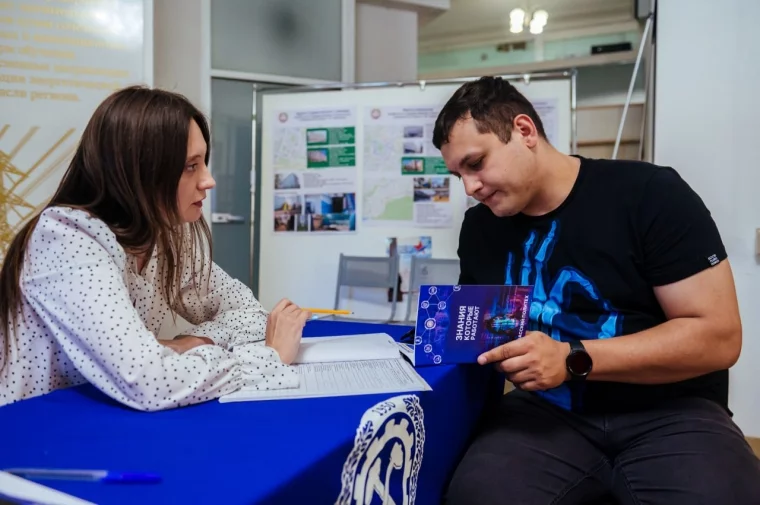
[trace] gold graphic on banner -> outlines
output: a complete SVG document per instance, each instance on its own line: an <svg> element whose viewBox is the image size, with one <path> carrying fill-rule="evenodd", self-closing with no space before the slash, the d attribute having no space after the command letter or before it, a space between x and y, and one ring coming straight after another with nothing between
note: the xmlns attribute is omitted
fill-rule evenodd
<svg viewBox="0 0 760 505"><path fill-rule="evenodd" d="M47 200L39 203L34 203L29 200L32 192L45 182L64 163L70 158L75 146L64 148L42 171L38 170L62 145L74 132L74 128L69 129L30 166L26 167L20 167L13 163L14 158L29 142L39 129L37 125L28 130L15 146L8 152L0 149L0 261L15 234L25 222L46 205ZM0 140L6 133L11 126L6 124L0 130ZM14 218L12 226L10 218Z"/></svg>

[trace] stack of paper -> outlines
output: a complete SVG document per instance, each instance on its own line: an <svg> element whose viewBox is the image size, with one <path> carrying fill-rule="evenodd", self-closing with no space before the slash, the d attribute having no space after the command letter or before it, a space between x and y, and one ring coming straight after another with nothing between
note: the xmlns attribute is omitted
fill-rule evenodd
<svg viewBox="0 0 760 505"><path fill-rule="evenodd" d="M294 364L316 363L365 360L390 359L399 358L399 346L390 336L384 333L368 334L333 337L323 337L303 338L300 345Z"/></svg>
<svg viewBox="0 0 760 505"><path fill-rule="evenodd" d="M245 388L220 398L220 402L252 401L271 399L287 399L424 391L432 389L427 383L401 355L399 344L386 334L368 334L336 337L303 338L294 366L300 377L300 383L298 388L263 391Z"/></svg>

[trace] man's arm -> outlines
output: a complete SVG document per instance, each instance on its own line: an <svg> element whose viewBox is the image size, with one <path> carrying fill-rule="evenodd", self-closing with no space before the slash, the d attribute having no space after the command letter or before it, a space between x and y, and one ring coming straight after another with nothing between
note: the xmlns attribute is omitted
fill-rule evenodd
<svg viewBox="0 0 760 505"><path fill-rule="evenodd" d="M649 384L676 382L730 367L738 360L742 342L742 330L732 272L727 259L717 265L675 283L653 288L668 321L650 329L634 334L608 339L583 342L593 361L593 369L587 380L610 381Z"/></svg>
<svg viewBox="0 0 760 505"><path fill-rule="evenodd" d="M655 289L656 295L669 321L638 333L606 339L582 341L593 360L593 368L587 380L651 384L678 382L714 371L729 368L737 361L741 347L742 333L730 264L725 260L717 265L679 281ZM552 389L569 379L565 361L570 351L570 344L555 340L543 333L534 331L521 338L485 352L478 359L479 364L496 363L512 382L522 389L530 391Z"/></svg>

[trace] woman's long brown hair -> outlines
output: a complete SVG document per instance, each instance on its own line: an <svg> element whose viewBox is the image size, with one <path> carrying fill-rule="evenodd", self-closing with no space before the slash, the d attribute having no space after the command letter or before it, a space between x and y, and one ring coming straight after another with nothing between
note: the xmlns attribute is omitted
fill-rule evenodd
<svg viewBox="0 0 760 505"><path fill-rule="evenodd" d="M206 165L209 161L211 144L208 124L203 114L184 97L175 93L135 86L114 92L100 104L87 124L75 153L56 191L46 207L62 206L80 209L105 222L125 250L135 254L149 254L156 249L163 281L162 294L173 311L182 306L181 289L182 272L188 266L198 287L196 265L202 265L203 271L211 266L211 232L204 218L189 225L182 225L177 202L178 185L186 163L188 139L191 120L197 123L207 144ZM1 371L10 356L10 343L21 312L21 292L20 281L27 244L39 219L38 213L20 229L8 248L0 273L0 333L3 337L3 355L0 364Z"/></svg>

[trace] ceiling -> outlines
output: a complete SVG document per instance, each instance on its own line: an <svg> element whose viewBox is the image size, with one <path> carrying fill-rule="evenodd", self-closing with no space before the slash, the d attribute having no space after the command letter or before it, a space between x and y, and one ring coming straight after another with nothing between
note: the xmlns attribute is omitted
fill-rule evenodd
<svg viewBox="0 0 760 505"><path fill-rule="evenodd" d="M520 7L529 12L538 9L545 9L549 15L544 34L544 38L553 38L603 33L622 29L633 29L637 26L634 14L634 0L451 0L449 10L431 20L427 21L419 29L419 50L423 52L438 51L464 47L523 40L534 37L527 30L518 35L509 33L509 14L512 9Z"/></svg>

